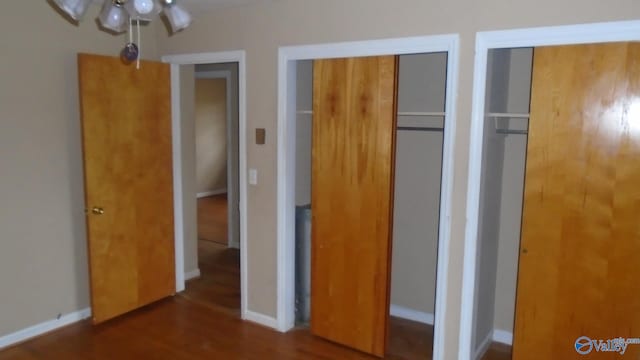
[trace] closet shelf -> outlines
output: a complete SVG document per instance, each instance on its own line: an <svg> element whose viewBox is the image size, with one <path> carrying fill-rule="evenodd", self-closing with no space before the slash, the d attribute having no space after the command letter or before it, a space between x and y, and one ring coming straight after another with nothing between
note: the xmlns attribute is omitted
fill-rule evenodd
<svg viewBox="0 0 640 360"><path fill-rule="evenodd" d="M435 127L417 127L403 126L399 126L395 129L402 131L416 131L437 132L443 132L445 128Z"/></svg>
<svg viewBox="0 0 640 360"><path fill-rule="evenodd" d="M526 113L489 113L485 116L492 118L512 118L525 119L529 119L530 114Z"/></svg>

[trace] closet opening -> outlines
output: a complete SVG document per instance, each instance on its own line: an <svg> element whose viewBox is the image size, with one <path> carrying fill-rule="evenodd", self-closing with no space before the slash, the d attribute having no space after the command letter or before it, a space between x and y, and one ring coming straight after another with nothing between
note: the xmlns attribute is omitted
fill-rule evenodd
<svg viewBox="0 0 640 360"><path fill-rule="evenodd" d="M485 116L483 139L483 148L478 235L478 260L476 277L479 285L474 305L474 325L472 348L476 359L511 359L511 348L513 335L521 226L531 83L533 48L490 49L487 61Z"/></svg>
<svg viewBox="0 0 640 360"><path fill-rule="evenodd" d="M395 159L392 169L393 190L390 195L393 209L389 221L391 225L390 283L387 313L389 320L384 331L388 331L386 354L395 358L410 359L432 359L434 329L439 230L440 220L444 133L446 128L445 113L448 52L429 53L405 54L397 56L397 83L393 155ZM295 320L297 328L308 329L312 320L312 263L314 259L312 252L312 230L313 216L312 192L314 121L314 60L298 60L296 64L296 140L295 163L296 167L295 186ZM353 266L357 267L358 259L353 259ZM331 176L341 176L337 172Z"/></svg>

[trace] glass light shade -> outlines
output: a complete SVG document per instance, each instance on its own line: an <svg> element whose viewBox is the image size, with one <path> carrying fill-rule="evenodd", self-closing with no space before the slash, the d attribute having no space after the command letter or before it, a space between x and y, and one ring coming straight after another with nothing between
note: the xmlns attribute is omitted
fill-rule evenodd
<svg viewBox="0 0 640 360"><path fill-rule="evenodd" d="M130 0L125 3L125 8L129 14L132 19L139 19L145 21L151 21L153 17L162 11L162 6L158 0Z"/></svg>
<svg viewBox="0 0 640 360"><path fill-rule="evenodd" d="M184 29L190 25L192 20L191 15L183 8L179 5L175 4L165 5L164 9L164 13L168 20L172 28L173 32L177 32Z"/></svg>
<svg viewBox="0 0 640 360"><path fill-rule="evenodd" d="M123 32L127 29L128 22L129 16L123 6L115 4L112 0L106 0L104 4L101 12L99 16L99 20L101 24L104 28L118 33Z"/></svg>
<svg viewBox="0 0 640 360"><path fill-rule="evenodd" d="M63 11L67 14L73 19L77 21L81 20L88 8L92 1L93 0L54 0L55 4Z"/></svg>

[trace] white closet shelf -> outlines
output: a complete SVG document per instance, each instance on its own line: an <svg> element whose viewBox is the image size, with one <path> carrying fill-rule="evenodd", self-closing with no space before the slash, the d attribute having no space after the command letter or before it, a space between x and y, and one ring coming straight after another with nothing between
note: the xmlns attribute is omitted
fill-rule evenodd
<svg viewBox="0 0 640 360"><path fill-rule="evenodd" d="M489 113L485 116L493 118L514 118L527 119L531 116L527 113Z"/></svg>

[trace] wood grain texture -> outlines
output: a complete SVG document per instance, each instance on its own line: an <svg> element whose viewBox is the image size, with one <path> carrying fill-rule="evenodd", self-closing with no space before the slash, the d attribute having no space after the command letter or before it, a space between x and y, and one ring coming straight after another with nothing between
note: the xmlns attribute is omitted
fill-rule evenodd
<svg viewBox="0 0 640 360"><path fill-rule="evenodd" d="M578 337L585 336L595 339L640 337L640 268L637 263L640 252L640 110L640 43L615 43L605 44L535 48L531 108L525 182L521 251L519 267L513 359L577 359L586 357L577 353L573 345ZM588 359L619 359L621 354L598 352L594 347ZM640 345L629 345L623 358L636 359L640 356Z"/></svg>
<svg viewBox="0 0 640 360"><path fill-rule="evenodd" d="M87 223L93 321L99 323L172 294L175 290L174 233L173 212L171 118L169 65L160 63L143 61L139 70L134 66L125 65L117 58L83 54L78 55L83 138L86 206L88 210ZM104 215L91 214L93 206L104 208Z"/></svg>
<svg viewBox="0 0 640 360"><path fill-rule="evenodd" d="M311 329L314 334L377 356L384 356L389 306L390 258L393 193L393 185L397 59L393 56L319 60L314 61L312 160L312 220Z"/></svg>

